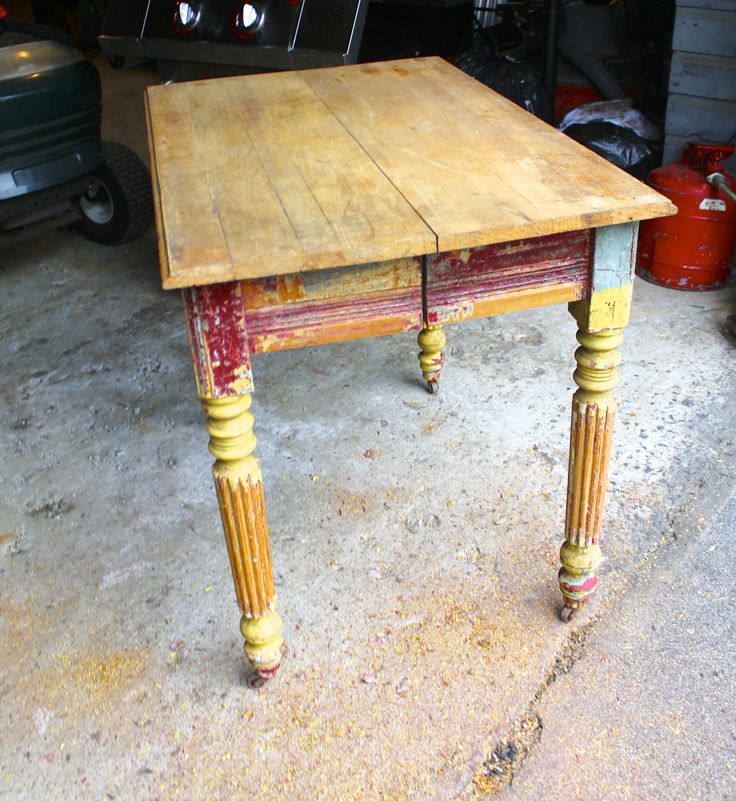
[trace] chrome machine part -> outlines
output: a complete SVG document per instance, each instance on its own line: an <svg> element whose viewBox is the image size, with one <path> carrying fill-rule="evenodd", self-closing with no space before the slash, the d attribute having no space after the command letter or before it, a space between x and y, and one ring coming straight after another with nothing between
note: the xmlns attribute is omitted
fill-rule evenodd
<svg viewBox="0 0 736 801"><path fill-rule="evenodd" d="M98 177L93 177L91 183L90 188L85 194L80 197L80 206L83 213L89 220L98 225L104 225L108 223L112 220L114 213L114 206L111 193L102 180Z"/></svg>
<svg viewBox="0 0 736 801"><path fill-rule="evenodd" d="M153 58L161 64L200 65L200 73L231 74L265 70L298 69L357 62L369 0L212 0L191 0L177 3L172 0L109 0L100 40L103 51L110 57ZM172 69L173 78L177 80L177 71Z"/></svg>
<svg viewBox="0 0 736 801"><path fill-rule="evenodd" d="M726 194L730 198L736 203L736 193L731 189L725 176L720 173L716 172L706 176L706 181L710 184Z"/></svg>
<svg viewBox="0 0 736 801"><path fill-rule="evenodd" d="M190 2L176 2L174 5L173 20L174 28L177 32L184 33L193 30L198 24L201 14L201 9L198 3Z"/></svg>
<svg viewBox="0 0 736 801"><path fill-rule="evenodd" d="M234 28L237 35L242 38L251 38L255 36L264 19L264 13L249 2L244 2L240 4L234 18Z"/></svg>

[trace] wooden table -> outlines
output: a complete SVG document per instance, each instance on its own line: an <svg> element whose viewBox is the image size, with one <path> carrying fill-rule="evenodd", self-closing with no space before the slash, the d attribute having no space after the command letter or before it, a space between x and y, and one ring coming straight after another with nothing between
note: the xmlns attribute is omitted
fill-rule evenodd
<svg viewBox="0 0 736 801"><path fill-rule="evenodd" d="M254 450L251 354L405 331L418 331L420 368L431 392L437 390L447 323L566 301L579 326L572 414L566 520L559 575L564 619L588 601L598 582L599 540L614 416L622 331L629 318L638 220L675 213L669 201L440 59L428 58L150 87L146 104L163 287L182 289L198 395L206 414L216 487L247 652L257 684L277 672L283 651L282 624L277 611L261 474Z"/></svg>

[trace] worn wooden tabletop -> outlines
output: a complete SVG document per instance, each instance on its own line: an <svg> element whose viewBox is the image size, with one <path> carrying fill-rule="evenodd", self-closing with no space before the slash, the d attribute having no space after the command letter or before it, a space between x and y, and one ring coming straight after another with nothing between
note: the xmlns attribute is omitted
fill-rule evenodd
<svg viewBox="0 0 736 801"><path fill-rule="evenodd" d="M373 262L477 246L670 214L675 209L667 199L437 57L218 79L148 88L146 101L163 284L171 288Z"/></svg>

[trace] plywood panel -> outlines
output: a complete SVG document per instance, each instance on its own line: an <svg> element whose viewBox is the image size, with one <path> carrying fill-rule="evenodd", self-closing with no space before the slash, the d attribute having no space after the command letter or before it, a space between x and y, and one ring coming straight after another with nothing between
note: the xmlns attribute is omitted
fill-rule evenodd
<svg viewBox="0 0 736 801"><path fill-rule="evenodd" d="M731 11L735 11L735 5L734 0L677 0L677 5L678 9L682 7L687 8L716 9Z"/></svg>
<svg viewBox="0 0 736 801"><path fill-rule="evenodd" d="M671 94L668 100L666 126L667 133L691 138L699 141L726 142L736 133L736 102L725 101Z"/></svg>

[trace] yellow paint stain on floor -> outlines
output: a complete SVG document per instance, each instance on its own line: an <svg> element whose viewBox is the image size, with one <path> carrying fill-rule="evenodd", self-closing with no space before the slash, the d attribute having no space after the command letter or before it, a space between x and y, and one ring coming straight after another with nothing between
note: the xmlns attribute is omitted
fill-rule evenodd
<svg viewBox="0 0 736 801"><path fill-rule="evenodd" d="M28 603L11 603L3 598L0 605L0 667L4 688L13 700L15 740L32 740L36 735L35 717L40 710L50 719L67 720L68 724L57 724L66 738L90 725L98 726L112 718L136 689L144 683L152 659L148 648L106 648L104 632L91 632L88 645L66 650L58 649L55 639L59 632L48 610L40 610Z"/></svg>
<svg viewBox="0 0 736 801"><path fill-rule="evenodd" d="M49 625L47 617L30 604L13 601L4 596L0 596L0 652L8 654L17 653L34 648L36 643L40 643L49 632Z"/></svg>
<svg viewBox="0 0 736 801"><path fill-rule="evenodd" d="M49 672L52 679L50 694L52 698L65 693L77 691L81 692L89 703L98 708L109 706L113 697L127 691L142 673L147 661L146 653L141 649L130 649L75 651L66 652L55 655Z"/></svg>
<svg viewBox="0 0 736 801"><path fill-rule="evenodd" d="M100 648L96 645L89 649L71 650L53 654L43 667L34 672L18 674L19 683L44 687L48 697L53 697L61 691L84 690L91 698L104 703L109 694L122 689L141 673L147 660L143 649L138 648L117 650ZM0 651L6 654L17 653L21 651L45 656L48 652L48 639L52 632L48 611L44 613L28 603L14 603L5 599L0 599ZM11 668L14 660L9 660L5 667Z"/></svg>
<svg viewBox="0 0 736 801"><path fill-rule="evenodd" d="M288 666L273 688L268 687L253 697L241 697L245 708L237 712L227 704L214 703L208 712L189 710L176 722L178 756L181 772L166 779L160 790L169 799L249 797L253 800L310 798L316 801L377 801L435 797L439 787L460 786L473 778L463 774L481 759L476 732L489 729L494 688L528 670L539 633L526 630L512 604L492 585L479 593L480 580L474 587L454 586L450 594L431 594L406 582L397 601L381 615L366 616L364 632L353 641L351 658L344 664L329 654L318 664ZM256 760L233 745L252 738L258 731ZM445 574L436 576L438 588L452 578ZM332 684L340 688L340 703L336 705Z"/></svg>

